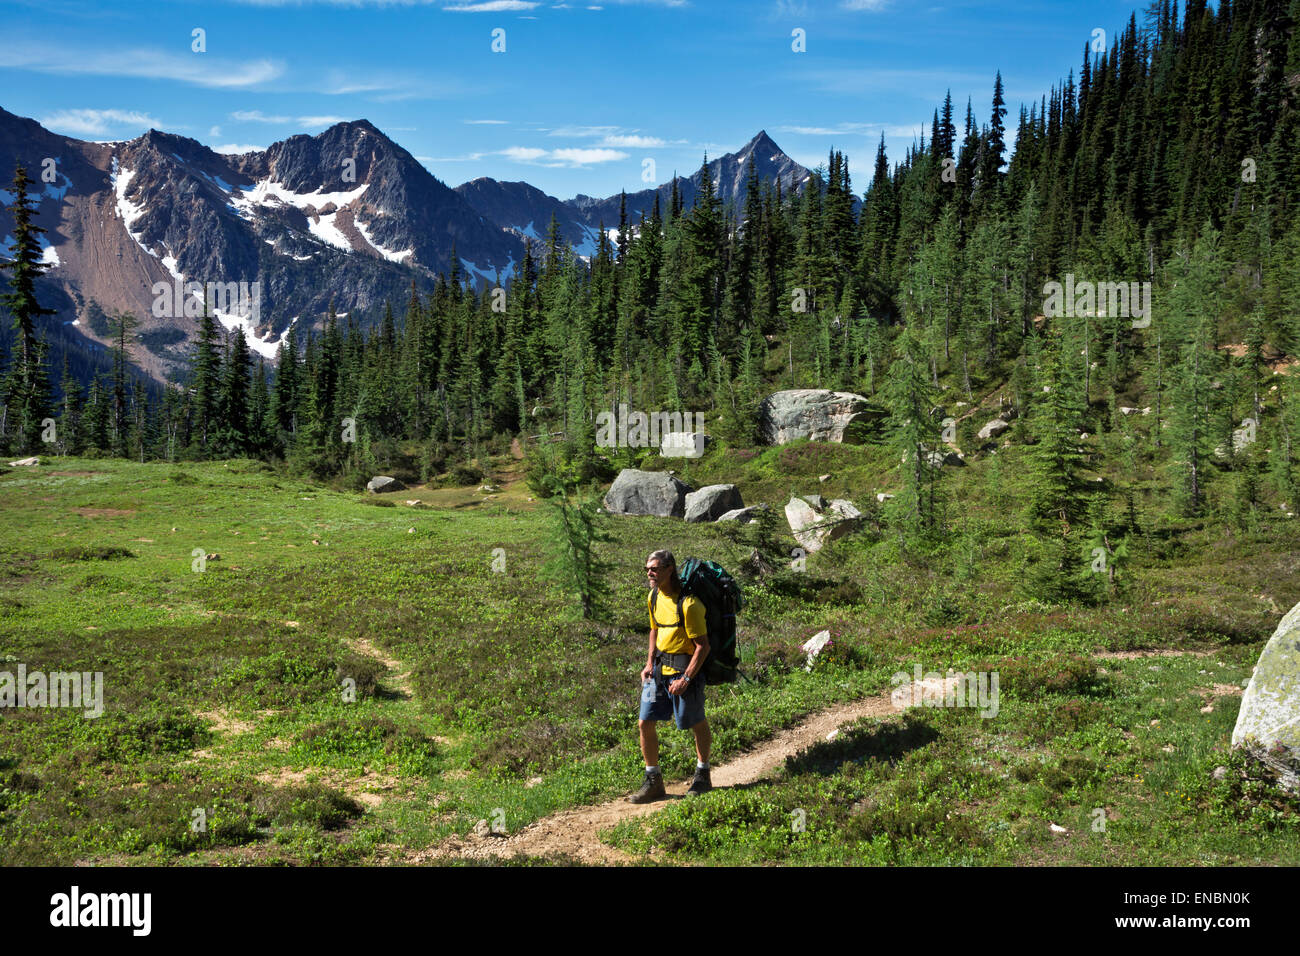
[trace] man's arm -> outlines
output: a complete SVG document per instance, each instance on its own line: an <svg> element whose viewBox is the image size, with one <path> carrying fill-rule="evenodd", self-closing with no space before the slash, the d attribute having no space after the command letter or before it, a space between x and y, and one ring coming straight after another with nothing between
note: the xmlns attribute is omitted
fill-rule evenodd
<svg viewBox="0 0 1300 956"><path fill-rule="evenodd" d="M651 678L653 669L654 657L657 641L657 627L651 627L649 635L649 646L647 660L646 664L641 673L641 681L643 683Z"/></svg>
<svg viewBox="0 0 1300 956"><path fill-rule="evenodd" d="M688 619L687 624L688 634L695 646L693 654L684 672L684 676L693 682L701 670L710 650L707 633L704 627L700 626L697 633L690 633L695 629L689 625L697 623ZM668 689L671 694L681 694L689 687L689 683L680 678L671 683ZM696 603L692 609L702 619L704 610Z"/></svg>

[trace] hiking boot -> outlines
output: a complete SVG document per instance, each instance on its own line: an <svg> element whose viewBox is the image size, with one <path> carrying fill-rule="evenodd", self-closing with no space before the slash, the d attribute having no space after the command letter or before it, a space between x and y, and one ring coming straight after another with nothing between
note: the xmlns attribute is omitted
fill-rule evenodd
<svg viewBox="0 0 1300 956"><path fill-rule="evenodd" d="M659 771L646 773L641 789L636 793L628 797L628 802L635 804L642 804L666 797L666 791L662 775Z"/></svg>
<svg viewBox="0 0 1300 956"><path fill-rule="evenodd" d="M693 778L687 791L687 795L700 795L709 792L712 788L709 769L697 767Z"/></svg>

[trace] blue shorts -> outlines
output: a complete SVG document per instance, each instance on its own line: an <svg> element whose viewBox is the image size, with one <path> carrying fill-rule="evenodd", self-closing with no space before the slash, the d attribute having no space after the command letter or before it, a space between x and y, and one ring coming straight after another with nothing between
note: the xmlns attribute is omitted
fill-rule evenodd
<svg viewBox="0 0 1300 956"><path fill-rule="evenodd" d="M705 719L705 694L703 681L697 678L691 681L686 691L678 696L668 693L668 686L680 678L680 674L664 675L657 666L651 679L643 683L640 704L639 721L663 721L674 719L678 729L689 729Z"/></svg>

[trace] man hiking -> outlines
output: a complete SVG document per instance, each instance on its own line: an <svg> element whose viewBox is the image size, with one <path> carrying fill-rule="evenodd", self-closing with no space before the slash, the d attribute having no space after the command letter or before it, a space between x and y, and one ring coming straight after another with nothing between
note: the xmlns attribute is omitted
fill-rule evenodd
<svg viewBox="0 0 1300 956"><path fill-rule="evenodd" d="M697 767L687 795L700 795L712 789L708 760L711 742L711 733L704 711L705 696L701 671L709 652L704 605L695 597L687 596L678 607L681 582L672 552L657 549L647 559L646 570L652 590L647 602L650 618L649 652L646 664L641 673L642 688L639 718L640 745L645 763L645 777L641 790L627 799L633 803L645 803L667 796L659 765L656 722L673 718L679 729L689 729L694 733L697 756Z"/></svg>

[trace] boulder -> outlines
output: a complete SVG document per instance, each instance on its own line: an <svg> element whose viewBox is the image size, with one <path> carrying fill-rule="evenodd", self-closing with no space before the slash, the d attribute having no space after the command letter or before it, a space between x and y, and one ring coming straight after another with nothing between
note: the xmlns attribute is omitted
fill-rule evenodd
<svg viewBox="0 0 1300 956"><path fill-rule="evenodd" d="M822 495L819 494L800 496L815 509L822 512L827 506L827 501Z"/></svg>
<svg viewBox="0 0 1300 956"><path fill-rule="evenodd" d="M700 457L712 441L712 437L702 432L668 432L662 436L659 453L663 457Z"/></svg>
<svg viewBox="0 0 1300 956"><path fill-rule="evenodd" d="M884 417L885 411L870 404L865 397L852 393L818 389L797 389L777 392L763 400L760 406L760 426L763 439L769 445L780 445L803 437L813 441L852 443L863 440L868 426Z"/></svg>
<svg viewBox="0 0 1300 956"><path fill-rule="evenodd" d="M734 520L743 524L752 522L755 518L757 512L770 510L766 504L759 504L759 505L744 507L728 511L717 518L716 521L729 521Z"/></svg>
<svg viewBox="0 0 1300 956"><path fill-rule="evenodd" d="M796 541L809 553L820 550L826 542L843 536L856 528L862 514L846 499L836 499L823 509L814 508L807 498L792 497L785 507L786 517Z"/></svg>
<svg viewBox="0 0 1300 956"><path fill-rule="evenodd" d="M385 493L403 490L407 487L398 480L389 476L374 476L367 484L367 491L374 493Z"/></svg>
<svg viewBox="0 0 1300 956"><path fill-rule="evenodd" d="M977 437L986 441L990 439L995 438L1011 427L1007 420L1000 418L995 418L978 431Z"/></svg>
<svg viewBox="0 0 1300 956"><path fill-rule="evenodd" d="M686 495L684 517L687 522L713 521L724 514L744 507L742 498L734 484L719 484L705 487Z"/></svg>
<svg viewBox="0 0 1300 956"><path fill-rule="evenodd" d="M39 457L30 457L10 462L8 464L12 467L39 466Z"/></svg>
<svg viewBox="0 0 1300 956"><path fill-rule="evenodd" d="M1281 620L1262 652L1243 696L1231 740L1234 747L1242 746L1256 758L1273 768L1279 774L1279 782L1287 789L1300 792L1300 603L1297 603Z"/></svg>
<svg viewBox="0 0 1300 956"><path fill-rule="evenodd" d="M671 475L663 472L650 472L637 469L622 469L604 498L605 509L614 514L631 515L650 515L662 517L684 517L686 495L694 489Z"/></svg>

